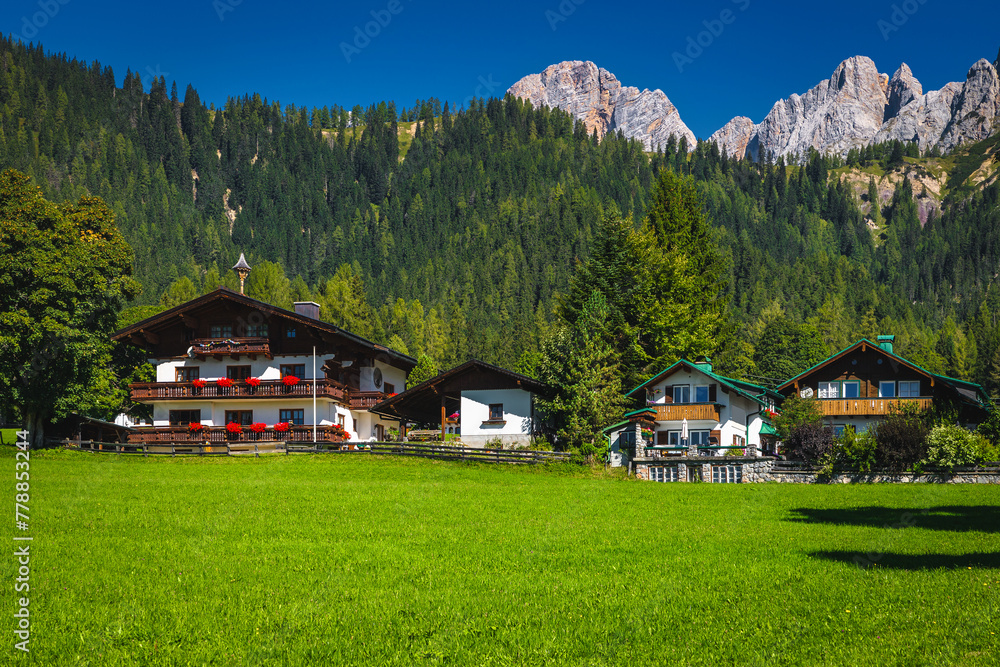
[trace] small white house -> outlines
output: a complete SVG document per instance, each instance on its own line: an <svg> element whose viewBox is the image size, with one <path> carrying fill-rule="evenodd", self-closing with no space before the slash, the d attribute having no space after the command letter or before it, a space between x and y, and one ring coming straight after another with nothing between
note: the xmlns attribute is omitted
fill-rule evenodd
<svg viewBox="0 0 1000 667"><path fill-rule="evenodd" d="M388 398L372 408L372 412L391 418L422 424L440 425L442 437L454 432L465 446L484 447L500 444L505 448L528 447L538 427L535 409L535 395L548 392L547 386L535 379L474 359L438 375L399 394Z"/></svg>

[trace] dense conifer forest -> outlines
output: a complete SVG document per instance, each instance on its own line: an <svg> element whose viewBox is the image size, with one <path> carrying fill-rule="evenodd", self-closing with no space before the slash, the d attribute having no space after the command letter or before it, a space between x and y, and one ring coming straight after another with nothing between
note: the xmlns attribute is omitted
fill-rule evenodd
<svg viewBox="0 0 1000 667"><path fill-rule="evenodd" d="M640 143L610 133L600 141L565 112L535 108L514 98L479 100L459 110L432 98L405 109L386 102L366 108L298 108L256 95L230 99L221 109L205 105L192 85L184 91L127 71L120 86L112 70L1 38L0 43L0 166L28 173L50 201L74 201L86 193L104 199L135 255L135 274L143 291L123 317L135 319L233 281L229 268L243 251L254 268L247 293L283 307L307 298L321 303L323 318L445 368L471 357L529 370L581 260L586 261L608 215L639 222L647 216L660 170L671 170L695 183L713 234L728 311L713 353L720 371L773 384L860 337L894 332L898 352L934 370L1000 388L1000 293L995 283L1000 262L1000 182L970 188L959 178L941 208L921 224L914 185L902 178L890 200L878 208L841 178L846 169L886 171L917 155L912 147L897 145L854 151L846 161L814 154L793 162L735 160L703 141L691 152L673 142L648 155ZM953 160L955 176L998 148L990 139Z"/></svg>

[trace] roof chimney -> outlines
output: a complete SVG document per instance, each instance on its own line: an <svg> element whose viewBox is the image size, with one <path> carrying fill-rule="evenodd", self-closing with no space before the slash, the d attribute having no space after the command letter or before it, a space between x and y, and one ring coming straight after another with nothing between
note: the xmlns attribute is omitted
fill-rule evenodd
<svg viewBox="0 0 1000 667"><path fill-rule="evenodd" d="M713 368L711 359L709 357L705 356L696 361L694 365L698 368L706 372L711 373L713 372Z"/></svg>
<svg viewBox="0 0 1000 667"><path fill-rule="evenodd" d="M320 306L318 303L310 301L306 301L302 302L294 302L294 309L297 314L314 319L319 319L319 314Z"/></svg>
<svg viewBox="0 0 1000 667"><path fill-rule="evenodd" d="M889 353L893 353L893 346L895 335L879 335L877 339L879 347Z"/></svg>

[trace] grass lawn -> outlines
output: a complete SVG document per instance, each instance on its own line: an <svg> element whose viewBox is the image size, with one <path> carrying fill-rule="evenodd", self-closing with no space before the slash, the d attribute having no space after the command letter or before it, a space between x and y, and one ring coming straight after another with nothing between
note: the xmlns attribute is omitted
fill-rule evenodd
<svg viewBox="0 0 1000 667"><path fill-rule="evenodd" d="M527 664L614 665L996 665L1000 649L1000 491L997 487L909 485L856 486L649 484L561 466L547 470L349 455L195 459L136 458L56 451L31 454L31 655L33 664L140 665ZM2 560L3 613L8 629L0 663L13 664L14 558ZM4 447L0 460L13 480L14 454ZM11 546L12 516L2 537ZM876 565L861 569L855 557ZM7 508L13 515L11 480Z"/></svg>

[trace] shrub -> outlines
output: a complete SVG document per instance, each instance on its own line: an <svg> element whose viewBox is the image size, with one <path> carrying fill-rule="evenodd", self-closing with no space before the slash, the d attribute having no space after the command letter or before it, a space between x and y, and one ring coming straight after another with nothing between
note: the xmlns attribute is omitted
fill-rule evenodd
<svg viewBox="0 0 1000 667"><path fill-rule="evenodd" d="M793 460L803 460L811 463L817 461L832 449L833 439L830 430L824 427L820 423L808 422L792 428L789 437L782 442L782 451L787 457Z"/></svg>
<svg viewBox="0 0 1000 667"><path fill-rule="evenodd" d="M853 427L848 426L836 440L835 445L837 462L861 472L870 472L876 462L876 441L872 430L868 430L858 434Z"/></svg>
<svg viewBox="0 0 1000 667"><path fill-rule="evenodd" d="M879 468L886 470L904 470L926 458L928 428L920 412L915 410L901 410L891 414L875 427L876 458Z"/></svg>
<svg viewBox="0 0 1000 667"><path fill-rule="evenodd" d="M788 440L796 428L807 424L822 425L822 413L818 401L814 399L804 399L793 393L783 404L781 414L773 418L773 424L782 441Z"/></svg>
<svg viewBox="0 0 1000 667"><path fill-rule="evenodd" d="M949 425L936 427L930 431L927 440L927 455L923 463L933 466L945 468L951 471L957 466L977 464L989 460L996 454L996 450L986 437L978 433L970 432L959 426Z"/></svg>

